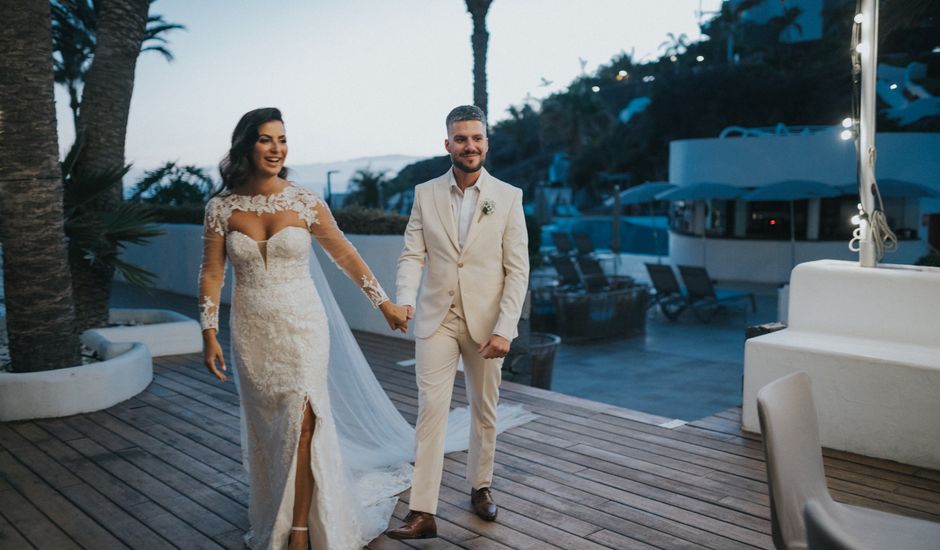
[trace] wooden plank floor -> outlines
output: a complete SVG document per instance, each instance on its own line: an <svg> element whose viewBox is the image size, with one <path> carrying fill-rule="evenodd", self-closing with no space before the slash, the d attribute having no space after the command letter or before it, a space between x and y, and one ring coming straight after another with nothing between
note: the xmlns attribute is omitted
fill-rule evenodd
<svg viewBox="0 0 940 550"><path fill-rule="evenodd" d="M772 548L764 468L759 440L739 430L739 409L671 429L656 425L666 419L509 383L503 385L502 399L527 406L541 417L498 437L494 492L501 509L497 523L480 522L470 511L464 474L466 452L447 456L438 519L440 539L405 544L381 537L370 548L618 549L635 548ZM104 411L58 419L0 424L0 548L242 548L241 535L247 528L247 484L240 463L237 398L232 383L219 384L204 371L196 354L157 359L154 381L143 394ZM825 452L829 486L838 500L940 521L940 472L837 452ZM395 363L413 356L411 343L380 336L357 334L376 375L403 415L413 423L418 410L413 372ZM454 406L466 403L462 380L458 377ZM394 515L400 519L407 511L407 492Z"/></svg>

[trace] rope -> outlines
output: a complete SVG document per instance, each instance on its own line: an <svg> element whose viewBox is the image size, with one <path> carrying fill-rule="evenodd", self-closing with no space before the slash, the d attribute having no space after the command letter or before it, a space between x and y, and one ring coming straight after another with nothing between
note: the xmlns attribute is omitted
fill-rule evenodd
<svg viewBox="0 0 940 550"><path fill-rule="evenodd" d="M860 119L861 79L862 70L860 53L855 49L861 38L861 23L853 22L851 44L852 58L852 111L853 129L857 152L856 175L860 200L863 193L862 184L862 174L864 163L870 167L873 175L877 149L873 146L866 154L859 150L859 137L858 126ZM883 202L877 183L873 178L871 192L874 199L874 204L870 212L864 210L863 202L859 202L859 219L868 222L870 238L873 243L876 261L880 263L887 251L897 250L897 238L888 224ZM861 227L857 227L853 232L853 236L848 245L849 249L854 252L859 252L862 235ZM861 13L861 0L856 0L856 8L855 13Z"/></svg>

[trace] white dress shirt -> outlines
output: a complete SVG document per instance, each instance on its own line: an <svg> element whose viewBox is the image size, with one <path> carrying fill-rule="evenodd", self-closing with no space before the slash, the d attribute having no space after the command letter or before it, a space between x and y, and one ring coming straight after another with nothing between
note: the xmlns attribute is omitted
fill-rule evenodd
<svg viewBox="0 0 940 550"><path fill-rule="evenodd" d="M475 184L462 191L459 187L451 170L450 179L450 197L455 220L457 221L458 237L458 241L461 247L464 245L474 215L476 211L480 193L480 186L482 179L482 174Z"/></svg>

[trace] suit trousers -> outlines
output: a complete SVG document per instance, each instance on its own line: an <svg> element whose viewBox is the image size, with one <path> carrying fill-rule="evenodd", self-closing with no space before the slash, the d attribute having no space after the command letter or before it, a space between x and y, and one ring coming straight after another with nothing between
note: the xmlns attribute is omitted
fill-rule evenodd
<svg viewBox="0 0 940 550"><path fill-rule="evenodd" d="M480 343L472 340L464 320L451 309L435 333L429 337L416 339L416 378L419 391L419 409L416 427L416 458L410 500L410 510L436 514L442 474L447 422L459 357L463 358L467 394L471 411L471 427L466 477L472 489L491 486L495 453L497 410L503 358L484 359L478 351Z"/></svg>

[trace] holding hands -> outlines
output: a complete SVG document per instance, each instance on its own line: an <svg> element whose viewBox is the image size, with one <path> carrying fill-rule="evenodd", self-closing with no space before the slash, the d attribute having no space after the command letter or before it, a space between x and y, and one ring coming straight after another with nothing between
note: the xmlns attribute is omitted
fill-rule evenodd
<svg viewBox="0 0 940 550"><path fill-rule="evenodd" d="M414 310L412 306L403 306L395 304L390 301L386 301L379 306L389 326L393 330L398 330L404 333L408 331L408 321L413 318Z"/></svg>

